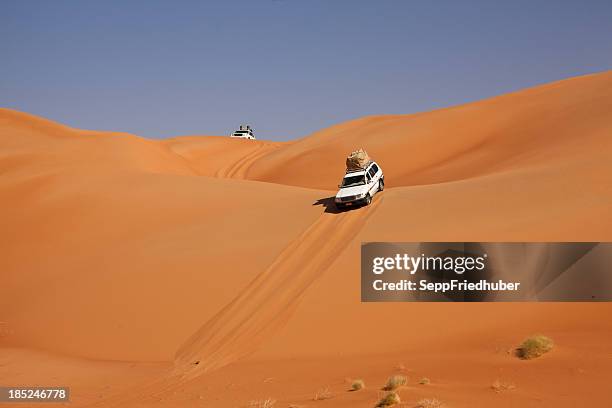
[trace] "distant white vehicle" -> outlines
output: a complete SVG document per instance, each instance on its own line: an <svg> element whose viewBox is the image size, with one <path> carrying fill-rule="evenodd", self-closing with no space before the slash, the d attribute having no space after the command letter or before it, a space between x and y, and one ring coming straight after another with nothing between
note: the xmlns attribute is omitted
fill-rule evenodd
<svg viewBox="0 0 612 408"><path fill-rule="evenodd" d="M338 209L343 209L351 206L366 205L370 204L374 195L384 189L384 175L381 168L374 161L370 161L362 167L364 168L347 170L335 198L335 204Z"/></svg>
<svg viewBox="0 0 612 408"><path fill-rule="evenodd" d="M236 138L240 138L252 140L256 140L252 129L250 125L240 125L240 129L236 131L231 134L230 137Z"/></svg>

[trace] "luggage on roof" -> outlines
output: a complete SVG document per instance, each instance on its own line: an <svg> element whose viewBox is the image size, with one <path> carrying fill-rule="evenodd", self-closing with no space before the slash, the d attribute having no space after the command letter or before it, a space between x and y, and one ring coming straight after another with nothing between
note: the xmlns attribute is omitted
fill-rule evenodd
<svg viewBox="0 0 612 408"><path fill-rule="evenodd" d="M354 151L350 153L346 160L346 167L347 171L353 171L365 169L366 165L372 160L369 156L366 151L360 148L359 150Z"/></svg>

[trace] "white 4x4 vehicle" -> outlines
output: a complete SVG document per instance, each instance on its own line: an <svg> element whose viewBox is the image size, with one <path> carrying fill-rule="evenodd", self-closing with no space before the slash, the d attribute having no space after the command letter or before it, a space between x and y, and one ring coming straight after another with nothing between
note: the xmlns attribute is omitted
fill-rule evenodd
<svg viewBox="0 0 612 408"><path fill-rule="evenodd" d="M370 205L373 195L384 189L384 175L381 168L375 162L371 161L363 169L347 171L342 182L339 186L339 190L335 198L335 204L338 209L342 209L350 206L365 205Z"/></svg>
<svg viewBox="0 0 612 408"><path fill-rule="evenodd" d="M256 140L254 135L253 130L250 125L240 125L240 129L236 131L231 134L230 137L236 138L240 138L252 140Z"/></svg>

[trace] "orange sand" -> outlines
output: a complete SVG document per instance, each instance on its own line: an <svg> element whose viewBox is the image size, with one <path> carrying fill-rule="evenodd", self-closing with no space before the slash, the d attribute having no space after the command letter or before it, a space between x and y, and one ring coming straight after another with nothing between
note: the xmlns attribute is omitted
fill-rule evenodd
<svg viewBox="0 0 612 408"><path fill-rule="evenodd" d="M612 72L570 79L466 105L420 114L368 117L334 126L294 142L277 143L195 135L153 142L130 134L78 130L16 111L0 109L0 236L2 283L0 287L0 385L71 385L74 406L169 407L248 407L250 402L273 397L276 406L374 407L387 376L401 371L410 377L408 386L398 391L409 407L422 397L437 398L451 407L565 407L610 405L608 384L612 379L612 304L525 303L521 304L362 304L359 300L359 243L368 241L612 241ZM337 214L330 200L342 175L344 155L363 146L385 169L387 189L369 207ZM520 361L507 353L528 335L542 332L558 343L552 352L534 361ZM515 384L516 389L496 394L489 386L497 379ZM347 378L364 378L367 389L349 393ZM329 388L332 398L313 402L316 391ZM431 385L417 385L421 377L431 378Z"/></svg>

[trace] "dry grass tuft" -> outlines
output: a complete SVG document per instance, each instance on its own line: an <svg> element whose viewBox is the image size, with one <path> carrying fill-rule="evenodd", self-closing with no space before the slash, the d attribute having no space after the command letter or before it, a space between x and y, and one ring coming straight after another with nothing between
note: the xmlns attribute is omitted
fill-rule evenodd
<svg viewBox="0 0 612 408"><path fill-rule="evenodd" d="M394 375L389 378L387 382L383 388L383 390L389 391L393 391L402 386L406 385L408 380L406 376L402 375Z"/></svg>
<svg viewBox="0 0 612 408"><path fill-rule="evenodd" d="M391 392L387 394L378 402L377 406L375 407L380 408L392 406L400 403L401 401L399 395L395 392Z"/></svg>
<svg viewBox="0 0 612 408"><path fill-rule="evenodd" d="M498 379L496 380L495 380L491 386L491 387L495 392L500 393L500 392L512 390L516 388L514 384L507 382L502 381Z"/></svg>
<svg viewBox="0 0 612 408"><path fill-rule="evenodd" d="M351 386L351 390L356 391L360 390L364 388L365 388L365 384L363 380L361 379L355 379L354 381L353 379Z"/></svg>
<svg viewBox="0 0 612 408"><path fill-rule="evenodd" d="M330 388L325 388L316 392L314 397L313 398L314 401L329 399L333 398L333 393L328 389Z"/></svg>
<svg viewBox="0 0 612 408"><path fill-rule="evenodd" d="M442 402L434 398L425 398L427 399L422 399L418 401L416 407L414 408L439 408L443 406Z"/></svg>
<svg viewBox="0 0 612 408"><path fill-rule="evenodd" d="M272 408L276 402L276 400L269 398L268 398L264 400L254 400L250 401L248 407L251 408Z"/></svg>
<svg viewBox="0 0 612 408"><path fill-rule="evenodd" d="M522 359L531 359L539 357L544 354L550 351L554 346L553 341L549 338L545 336L541 335L534 335L524 340L522 344L517 348L516 353L517 356Z"/></svg>
<svg viewBox="0 0 612 408"><path fill-rule="evenodd" d="M419 384L423 385L427 385L431 382L429 378L425 377L423 377L419 382Z"/></svg>

